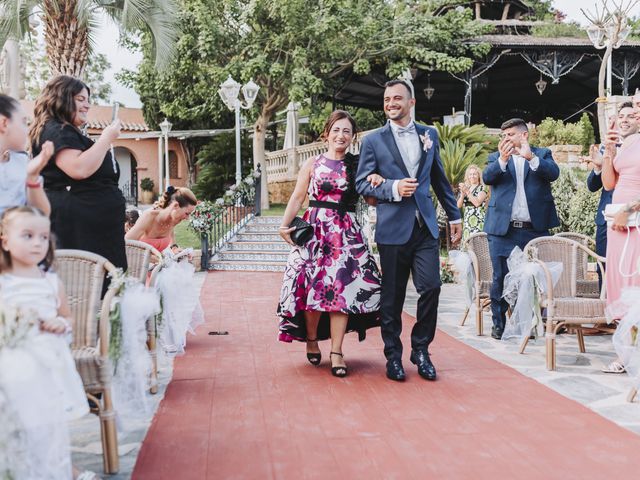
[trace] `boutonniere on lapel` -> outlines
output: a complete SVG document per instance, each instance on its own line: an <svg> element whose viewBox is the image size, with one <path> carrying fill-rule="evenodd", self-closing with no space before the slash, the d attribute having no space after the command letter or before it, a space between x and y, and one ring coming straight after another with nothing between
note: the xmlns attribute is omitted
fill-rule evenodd
<svg viewBox="0 0 640 480"><path fill-rule="evenodd" d="M423 146L423 149L426 153L433 145L433 141L430 137L428 132L424 132L426 133L424 135L420 135L419 137L422 142Z"/></svg>

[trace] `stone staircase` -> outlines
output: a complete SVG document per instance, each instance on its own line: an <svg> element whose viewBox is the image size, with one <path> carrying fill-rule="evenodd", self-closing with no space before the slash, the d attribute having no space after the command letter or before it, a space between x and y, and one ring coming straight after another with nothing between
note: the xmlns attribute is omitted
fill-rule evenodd
<svg viewBox="0 0 640 480"><path fill-rule="evenodd" d="M210 270L276 271L284 271L290 248L277 233L283 217L259 216L254 218L230 240L226 246L210 260Z"/></svg>

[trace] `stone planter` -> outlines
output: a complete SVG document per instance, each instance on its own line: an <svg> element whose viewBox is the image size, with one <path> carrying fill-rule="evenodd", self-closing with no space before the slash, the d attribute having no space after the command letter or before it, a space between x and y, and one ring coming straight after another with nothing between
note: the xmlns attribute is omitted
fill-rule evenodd
<svg viewBox="0 0 640 480"><path fill-rule="evenodd" d="M140 203L145 204L152 204L153 202L153 192L151 191L142 190L141 193L140 199Z"/></svg>
<svg viewBox="0 0 640 480"><path fill-rule="evenodd" d="M562 163L575 168L581 166L580 160L580 156L582 151L582 145L552 145L548 147L552 152L553 157L557 164L561 164Z"/></svg>

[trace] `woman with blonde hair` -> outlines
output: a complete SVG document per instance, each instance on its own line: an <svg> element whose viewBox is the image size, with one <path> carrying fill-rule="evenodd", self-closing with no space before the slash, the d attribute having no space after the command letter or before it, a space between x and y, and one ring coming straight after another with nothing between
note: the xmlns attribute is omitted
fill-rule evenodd
<svg viewBox="0 0 640 480"><path fill-rule="evenodd" d="M44 180L44 188L51 204L51 226L56 238L58 248L86 250L100 255L125 271L127 267L124 241L125 199L118 186L120 171L117 163L111 154L111 144L119 137L121 125L118 119L105 128L95 143L80 130L88 121L90 90L83 82L70 76L60 75L49 81L34 104L34 120L29 133L33 156L39 155L48 140L54 143L53 155L41 173Z"/></svg>
<svg viewBox="0 0 640 480"><path fill-rule="evenodd" d="M471 164L466 168L464 179L464 183L459 183L459 196L457 202L458 208L463 209L463 229L462 244L464 244L471 234L483 231L484 224L486 205L488 198L488 192L487 188L482 181L482 171L476 164Z"/></svg>

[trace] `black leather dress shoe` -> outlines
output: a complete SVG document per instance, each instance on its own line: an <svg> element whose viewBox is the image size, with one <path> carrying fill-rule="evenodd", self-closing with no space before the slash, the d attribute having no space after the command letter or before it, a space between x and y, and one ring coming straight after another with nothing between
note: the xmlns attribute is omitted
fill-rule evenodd
<svg viewBox="0 0 640 480"><path fill-rule="evenodd" d="M504 328L496 326L493 326L491 332L491 337L495 339L499 340L501 339L503 334Z"/></svg>
<svg viewBox="0 0 640 480"><path fill-rule="evenodd" d="M396 381L404 381L406 377L404 369L400 360L388 360L386 368L386 376L390 379Z"/></svg>
<svg viewBox="0 0 640 480"><path fill-rule="evenodd" d="M413 364L417 365L419 374L422 378L432 381L436 379L436 370L434 366L431 361L428 353L422 350L416 351L412 351L410 359Z"/></svg>

